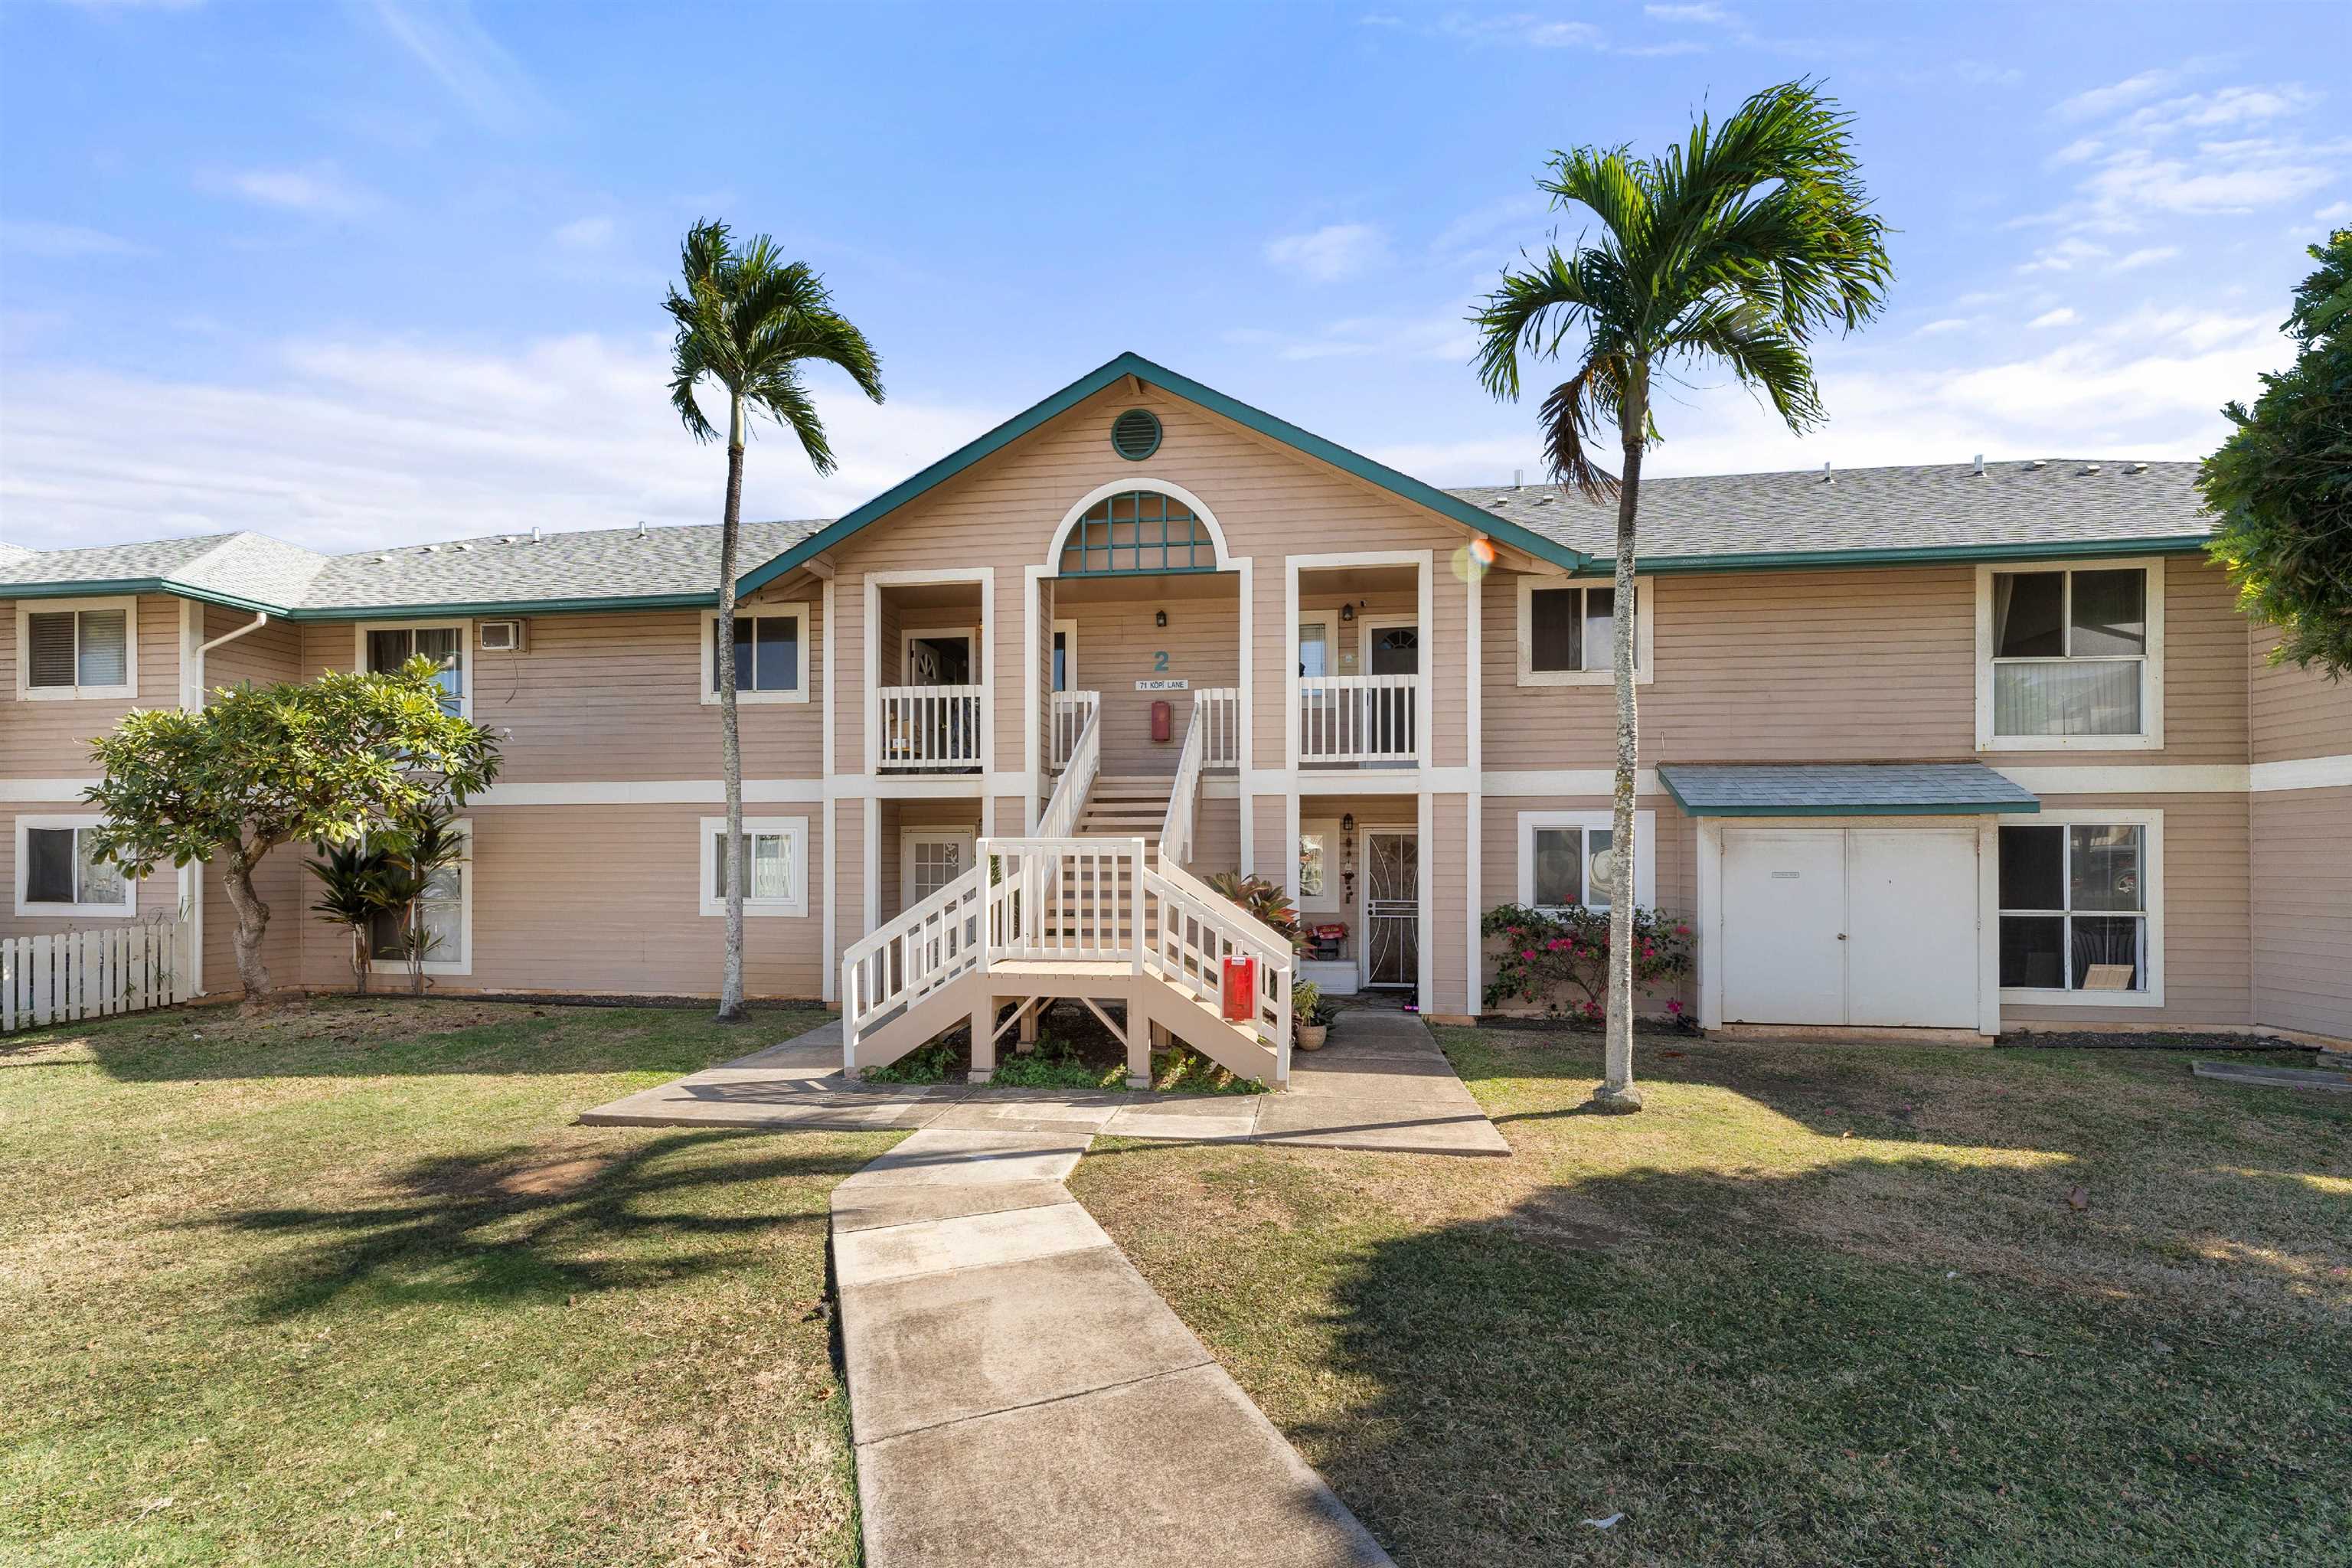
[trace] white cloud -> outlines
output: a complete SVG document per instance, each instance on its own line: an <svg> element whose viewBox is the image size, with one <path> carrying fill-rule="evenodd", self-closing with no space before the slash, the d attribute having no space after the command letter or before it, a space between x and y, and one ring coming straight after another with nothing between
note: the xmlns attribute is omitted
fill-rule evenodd
<svg viewBox="0 0 2352 1568"><path fill-rule="evenodd" d="M2038 329L2074 324L2080 320L2077 314L2072 308L2061 307L2042 313L2027 323L2030 328Z"/></svg>
<svg viewBox="0 0 2352 1568"><path fill-rule="evenodd" d="M2352 218L2352 201L2340 201L2319 209L2313 214L2315 219L2324 222L2336 222Z"/></svg>
<svg viewBox="0 0 2352 1568"><path fill-rule="evenodd" d="M328 341L282 344L270 357L278 368L257 384L178 380L18 359L0 391L0 420L10 433L0 497L10 541L38 548L248 528L327 550L347 550L541 525L551 530L715 521L723 482L723 454L686 436L667 399L667 345L656 336L626 340L582 335L536 342L507 353L418 342ZM830 479L814 477L794 441L771 426L760 426L747 466L745 515L757 518L833 516L887 488L1000 420L1012 410L895 401L877 407L822 371L810 377L842 467ZM118 434L128 427L141 434L128 447Z"/></svg>
<svg viewBox="0 0 2352 1568"><path fill-rule="evenodd" d="M1738 19L1722 6L1703 0L1695 4L1652 4L1643 5L1644 14L1652 18L1667 22L1730 25Z"/></svg>
<svg viewBox="0 0 2352 1568"><path fill-rule="evenodd" d="M554 230L551 237L559 247L570 250L591 250L600 248L612 240L616 226L609 216L587 216L562 225Z"/></svg>
<svg viewBox="0 0 2352 1568"><path fill-rule="evenodd" d="M553 118L553 111L524 70L482 27L463 0L425 9L390 0L375 0L374 14L387 33L484 126L504 132L519 132Z"/></svg>
<svg viewBox="0 0 2352 1568"><path fill-rule="evenodd" d="M2020 266L2018 271L2027 274L2047 271L2070 271L2110 255L2106 247L2077 237L2068 237L2043 248L2032 260Z"/></svg>
<svg viewBox="0 0 2352 1568"><path fill-rule="evenodd" d="M269 207L337 216L351 216L378 205L378 197L345 180L331 163L320 163L302 168L258 169L209 174L199 178L200 187Z"/></svg>
<svg viewBox="0 0 2352 1568"><path fill-rule="evenodd" d="M2111 269L2116 272L2131 271L2171 258L2180 254L2179 247L2172 246L2158 246L2137 248L2118 259Z"/></svg>
<svg viewBox="0 0 2352 1568"><path fill-rule="evenodd" d="M2320 96L2296 83L2267 88L2242 86L2226 88L2210 94L2192 94L2137 110L2120 121L2121 130L2137 132L2162 132L2180 129L2205 129L2271 120L2303 112L2316 104Z"/></svg>
<svg viewBox="0 0 2352 1568"><path fill-rule="evenodd" d="M2323 189L2337 178L2340 165L2330 161L2352 151L2352 142L2314 147L2283 140L2201 144L2195 162L2186 157L2159 157L2140 148L2116 154L2081 187L2089 199L2089 219L2114 232L2139 229L2155 214L2201 216L2246 212L2291 201Z"/></svg>
<svg viewBox="0 0 2352 1568"><path fill-rule="evenodd" d="M2205 61L2191 61L2180 67L2149 69L2107 86L2081 92L2061 101L2053 111L2062 119L2074 121L2101 117L2158 95L2204 68Z"/></svg>
<svg viewBox="0 0 2352 1568"><path fill-rule="evenodd" d="M0 250L47 259L68 259L142 254L147 248L105 232L79 226L37 220L0 220Z"/></svg>
<svg viewBox="0 0 2352 1568"><path fill-rule="evenodd" d="M1927 322L1916 330L1913 335L1921 337L1942 335L1969 329L1975 323L1970 318L1942 318Z"/></svg>
<svg viewBox="0 0 2352 1568"><path fill-rule="evenodd" d="M1318 283L1333 282L1360 274L1386 260L1388 243L1384 232L1376 226L1365 224L1330 225L1309 232L1277 238L1265 245L1265 257L1271 263Z"/></svg>

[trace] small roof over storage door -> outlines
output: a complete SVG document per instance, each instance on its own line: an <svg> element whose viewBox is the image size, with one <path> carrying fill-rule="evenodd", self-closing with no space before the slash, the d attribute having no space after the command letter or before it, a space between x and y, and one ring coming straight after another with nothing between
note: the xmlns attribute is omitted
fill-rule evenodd
<svg viewBox="0 0 2352 1568"><path fill-rule="evenodd" d="M2034 813L2040 810L2038 796L1979 762L1938 763L1860 764L1670 764L1658 767L1659 777L1686 814L1696 816L1937 816L1980 813Z"/></svg>

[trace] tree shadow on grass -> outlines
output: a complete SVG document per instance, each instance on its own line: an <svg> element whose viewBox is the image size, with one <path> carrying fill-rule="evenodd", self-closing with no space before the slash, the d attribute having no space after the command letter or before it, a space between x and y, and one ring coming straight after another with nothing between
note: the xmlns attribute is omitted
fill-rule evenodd
<svg viewBox="0 0 2352 1568"><path fill-rule="evenodd" d="M201 1082L258 1079L656 1072L683 1074L778 1046L834 1016L819 1006L758 1007L748 1025L719 1026L705 1006L573 1006L453 997L320 996L276 1005L249 1017L228 1006L185 1008L47 1029L9 1042L0 1066L78 1060L57 1053L86 1048L102 1073L119 1082Z"/></svg>
<svg viewBox="0 0 2352 1568"><path fill-rule="evenodd" d="M357 1199L351 1205L246 1209L191 1224L295 1245L270 1248L257 1267L255 1316L265 1322L297 1316L362 1289L389 1303L490 1302L653 1287L772 1262L776 1234L825 1226L829 1187L872 1158L865 1149L836 1153L779 1153L776 1140L753 1132L700 1131L664 1135L608 1156L590 1148L436 1155L413 1162L390 1177L381 1200ZM737 1190L723 1208L710 1201L722 1188ZM731 1146L740 1151L734 1159L714 1157Z"/></svg>
<svg viewBox="0 0 2352 1568"><path fill-rule="evenodd" d="M2133 1302L2064 1286L2065 1248L2052 1249L2052 1279L1947 1268L1942 1258L1906 1258L1885 1233L1846 1242L1771 1223L1830 1191L1835 1174L1747 1178L1647 1170L1538 1190L1497 1216L1394 1234L1335 1251L1329 1364L1312 1368L1307 1388L1370 1391L1286 1421L1333 1486L1403 1563L1711 1563L2314 1562L2340 1548L2352 1464L2326 1437L2352 1375L2352 1343L2315 1325L2178 1296ZM1965 1209L1976 1170L1916 1172L1958 1188L1946 1202ZM1624 1521L1604 1534L1581 1521L1622 1511ZM1927 1161L1863 1162L1888 1170Z"/></svg>

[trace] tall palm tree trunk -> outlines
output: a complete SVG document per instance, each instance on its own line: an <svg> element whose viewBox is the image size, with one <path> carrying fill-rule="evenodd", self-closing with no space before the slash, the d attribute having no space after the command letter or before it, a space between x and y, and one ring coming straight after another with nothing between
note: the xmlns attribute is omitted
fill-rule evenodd
<svg viewBox="0 0 2352 1568"><path fill-rule="evenodd" d="M731 397L715 657L719 680L726 825L722 851L726 890L725 935L726 951L718 1019L724 1024L746 1019L743 980L742 791L735 657L736 577L745 438L744 399L737 394Z"/></svg>
<svg viewBox="0 0 2352 1568"><path fill-rule="evenodd" d="M1627 388L1621 413L1622 462L1617 524L1612 626L1612 666L1617 714L1617 758L1613 783L1609 967L1603 1082L1594 1100L1602 1110L1637 1111L1643 1101L1633 1082L1635 799L1638 730L1636 694L1634 576L1637 508L1643 436L1647 429L1645 374L1638 367Z"/></svg>

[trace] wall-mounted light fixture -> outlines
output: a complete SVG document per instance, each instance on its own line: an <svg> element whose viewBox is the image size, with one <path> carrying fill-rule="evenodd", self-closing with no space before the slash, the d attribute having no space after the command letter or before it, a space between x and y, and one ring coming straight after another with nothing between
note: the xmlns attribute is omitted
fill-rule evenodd
<svg viewBox="0 0 2352 1568"><path fill-rule="evenodd" d="M1155 612L1155 626L1162 628L1166 627L1169 624L1167 612L1163 609Z"/></svg>
<svg viewBox="0 0 2352 1568"><path fill-rule="evenodd" d="M1356 606L1352 604L1345 604L1341 606L1339 617L1343 623L1352 623L1356 618Z"/></svg>

